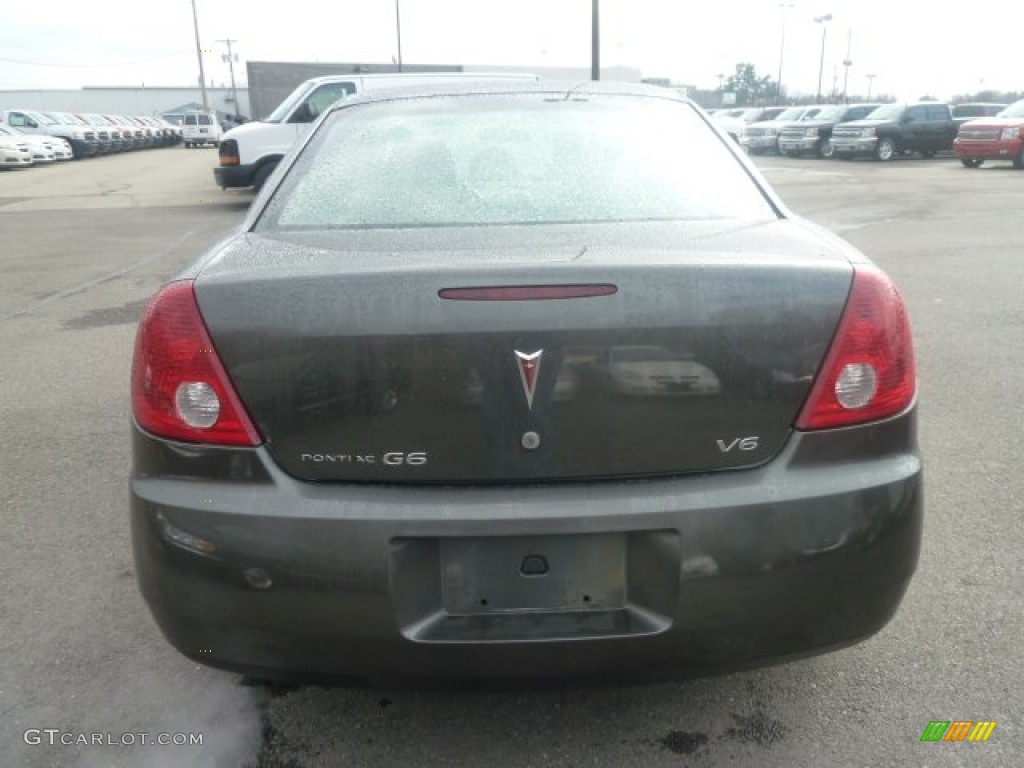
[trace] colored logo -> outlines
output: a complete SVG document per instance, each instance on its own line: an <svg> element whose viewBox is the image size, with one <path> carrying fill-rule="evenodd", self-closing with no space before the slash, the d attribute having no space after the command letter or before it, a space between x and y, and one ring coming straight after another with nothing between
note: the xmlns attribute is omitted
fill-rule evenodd
<svg viewBox="0 0 1024 768"><path fill-rule="evenodd" d="M997 723L993 721L930 721L920 739L924 742L935 742L939 741L960 742L964 741L983 742L988 741Z"/></svg>
<svg viewBox="0 0 1024 768"><path fill-rule="evenodd" d="M515 351L521 380L529 409L531 410L538 380L543 350L538 350L529 354L518 351Z"/></svg>

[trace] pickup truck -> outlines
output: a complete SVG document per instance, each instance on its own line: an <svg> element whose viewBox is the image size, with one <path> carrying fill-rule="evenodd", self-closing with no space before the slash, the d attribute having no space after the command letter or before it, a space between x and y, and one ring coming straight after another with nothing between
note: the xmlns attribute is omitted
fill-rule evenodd
<svg viewBox="0 0 1024 768"><path fill-rule="evenodd" d="M887 104L875 110L869 118L839 124L832 131L832 147L834 156L843 159L850 159L856 156L868 156L881 161L889 161L900 155L918 151L923 157L933 157L938 151L952 149L957 129L949 104L933 102Z"/></svg>
<svg viewBox="0 0 1024 768"><path fill-rule="evenodd" d="M866 103L864 104L838 105L825 107L811 119L799 122L783 128L779 134L778 143L780 150L788 156L797 157L807 152L812 152L821 157L831 157L833 152L831 141L833 131L836 125L865 118L882 104Z"/></svg>
<svg viewBox="0 0 1024 768"><path fill-rule="evenodd" d="M1011 161L1016 169L1024 169L1024 99L1010 105L996 116L977 119L963 124L954 143L954 150L964 166L968 168L977 168L987 160L996 160Z"/></svg>

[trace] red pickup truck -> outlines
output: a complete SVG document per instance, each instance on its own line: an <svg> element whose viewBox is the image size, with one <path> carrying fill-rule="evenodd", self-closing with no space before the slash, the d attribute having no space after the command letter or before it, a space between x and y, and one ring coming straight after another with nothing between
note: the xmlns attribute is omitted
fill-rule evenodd
<svg viewBox="0 0 1024 768"><path fill-rule="evenodd" d="M964 166L968 168L977 168L987 160L1011 160L1015 168L1024 169L1024 99L1012 104L996 115L969 121L960 126L957 137L954 142L954 150Z"/></svg>

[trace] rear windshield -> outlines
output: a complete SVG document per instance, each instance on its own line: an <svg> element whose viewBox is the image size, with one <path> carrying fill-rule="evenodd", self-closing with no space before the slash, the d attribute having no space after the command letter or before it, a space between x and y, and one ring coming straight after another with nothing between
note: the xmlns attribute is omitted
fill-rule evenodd
<svg viewBox="0 0 1024 768"><path fill-rule="evenodd" d="M212 120L210 116L205 114L201 114L197 115L188 115L186 119L186 125L197 125L208 126L212 124Z"/></svg>
<svg viewBox="0 0 1024 768"><path fill-rule="evenodd" d="M290 170L256 226L257 230L668 220L776 217L772 207L738 160L690 104L657 98L586 95L567 99L564 94L418 98L359 105L340 109L330 115Z"/></svg>

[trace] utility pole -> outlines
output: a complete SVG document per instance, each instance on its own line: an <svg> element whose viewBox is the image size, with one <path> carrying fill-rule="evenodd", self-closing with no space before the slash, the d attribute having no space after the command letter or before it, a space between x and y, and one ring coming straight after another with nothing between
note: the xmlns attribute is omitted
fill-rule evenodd
<svg viewBox="0 0 1024 768"><path fill-rule="evenodd" d="M786 26L788 15L788 11L792 9L795 3L790 2L780 2L779 7L782 11L783 18L782 23L782 31L780 47L779 61L775 105L781 105L783 64L785 46Z"/></svg>
<svg viewBox="0 0 1024 768"><path fill-rule="evenodd" d="M395 0L396 16L397 53L397 64L399 73L403 72L401 33L400 6L400 0Z"/></svg>
<svg viewBox="0 0 1024 768"><path fill-rule="evenodd" d="M872 92L873 81L877 74L867 74L866 77L868 80L868 84L867 101L870 101Z"/></svg>
<svg viewBox="0 0 1024 768"><path fill-rule="evenodd" d="M591 79L595 81L600 80L600 36L599 13L599 0L592 0L592 52Z"/></svg>
<svg viewBox="0 0 1024 768"><path fill-rule="evenodd" d="M848 29L848 42L846 56L843 62L843 65L845 69L844 77L843 96L843 102L847 104L849 103L848 96L848 81L850 68L852 65L851 54L852 32L852 27Z"/></svg>
<svg viewBox="0 0 1024 768"><path fill-rule="evenodd" d="M209 103L205 81L205 75L202 54L199 32L199 28L195 0L191 0L193 16L196 47L199 69L199 83L201 88L202 96L203 108L205 112L209 112Z"/></svg>
<svg viewBox="0 0 1024 768"><path fill-rule="evenodd" d="M232 97L234 112L236 116L241 114L238 102L238 97L233 66L234 61L237 60L237 54L233 55L231 45L239 40L232 39L219 39L216 41L226 44L227 50L227 54L222 57L222 61L226 61L229 65L230 78L232 91Z"/></svg>

